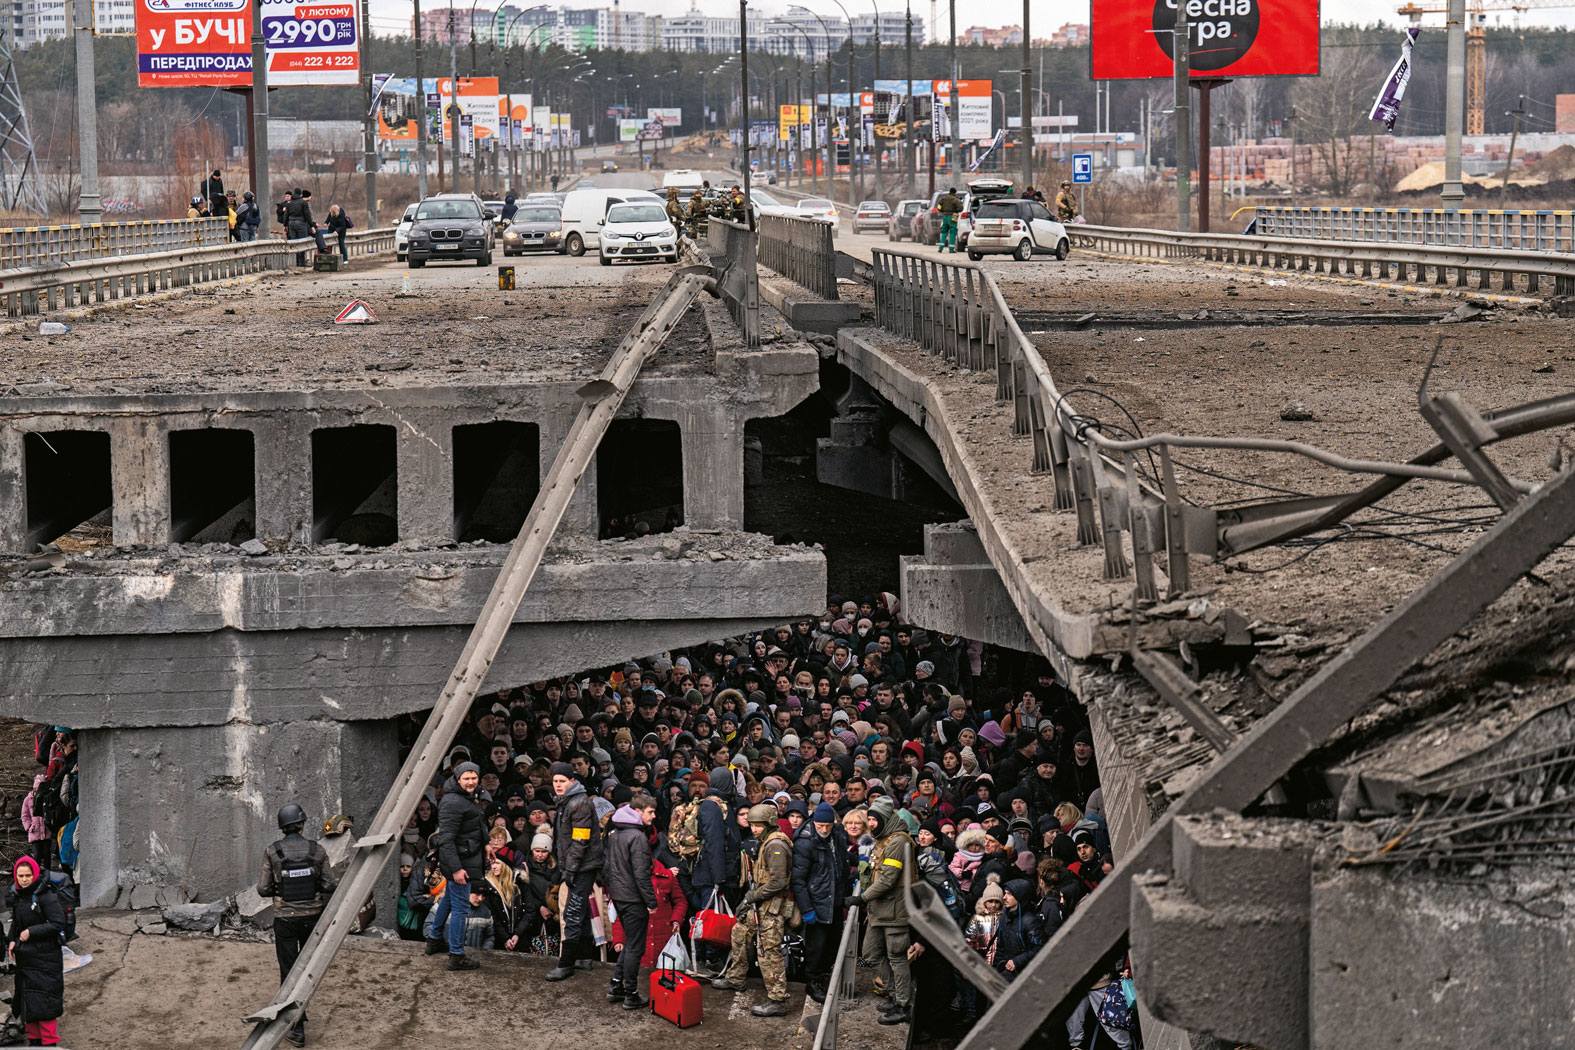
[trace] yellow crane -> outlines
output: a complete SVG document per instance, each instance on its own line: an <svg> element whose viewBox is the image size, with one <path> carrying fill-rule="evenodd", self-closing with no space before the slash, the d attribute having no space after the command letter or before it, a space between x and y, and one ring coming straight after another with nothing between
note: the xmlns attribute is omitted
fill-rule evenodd
<svg viewBox="0 0 1575 1050"><path fill-rule="evenodd" d="M1561 8L1575 6L1575 0L1467 0L1466 124L1465 135L1480 135L1485 133L1485 31L1488 11L1513 11L1517 24L1521 12L1536 9ZM1419 23L1425 14L1447 14L1447 4L1434 2L1420 4L1411 0L1396 9L1413 23Z"/></svg>

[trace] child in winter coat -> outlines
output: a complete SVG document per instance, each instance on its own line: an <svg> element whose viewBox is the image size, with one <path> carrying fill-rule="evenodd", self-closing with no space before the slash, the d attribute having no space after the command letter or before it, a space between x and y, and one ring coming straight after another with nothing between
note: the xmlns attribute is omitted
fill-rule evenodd
<svg viewBox="0 0 1575 1050"><path fill-rule="evenodd" d="M21 821L29 842L28 855L37 858L47 858L51 855L49 830L42 814L38 794L46 779L45 774L41 773L35 777L32 791L25 797L21 811ZM47 859L40 861L41 865L47 865Z"/></svg>
<svg viewBox="0 0 1575 1050"><path fill-rule="evenodd" d="M957 851L948 867L966 893L971 891L973 879L983 858L984 841L987 833L977 825L971 825L968 829L959 834L956 841Z"/></svg>

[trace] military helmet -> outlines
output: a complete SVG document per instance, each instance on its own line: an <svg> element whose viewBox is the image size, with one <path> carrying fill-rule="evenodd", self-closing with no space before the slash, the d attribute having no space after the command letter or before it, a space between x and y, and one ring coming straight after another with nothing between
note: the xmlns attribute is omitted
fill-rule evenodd
<svg viewBox="0 0 1575 1050"><path fill-rule="evenodd" d="M287 830L293 826L304 825L307 819L304 809L299 805L293 802L281 807L277 815L277 822L280 829Z"/></svg>
<svg viewBox="0 0 1575 1050"><path fill-rule="evenodd" d="M748 820L750 824L769 825L776 823L778 815L775 805L761 803L750 807L748 811Z"/></svg>

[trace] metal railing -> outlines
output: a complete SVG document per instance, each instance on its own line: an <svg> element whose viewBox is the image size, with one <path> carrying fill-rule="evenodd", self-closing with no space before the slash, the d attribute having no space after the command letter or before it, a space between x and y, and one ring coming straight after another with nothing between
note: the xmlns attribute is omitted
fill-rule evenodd
<svg viewBox="0 0 1575 1050"><path fill-rule="evenodd" d="M715 273L717 291L743 335L746 347L760 346L760 299L757 264L757 240L755 232L743 225L713 217L708 222L703 246Z"/></svg>
<svg viewBox="0 0 1575 1050"><path fill-rule="evenodd" d="M1391 242L1461 247L1518 249L1532 251L1575 252L1575 210L1450 210L1425 208L1258 207L1257 212L1258 232L1265 236Z"/></svg>
<svg viewBox="0 0 1575 1050"><path fill-rule="evenodd" d="M188 248L224 245L229 242L228 220L221 218L201 218L19 227L0 229L0 269L54 265L68 262L136 254L158 253Z"/></svg>
<svg viewBox="0 0 1575 1050"><path fill-rule="evenodd" d="M1490 291L1494 274L1499 277L1499 290L1506 293L1551 291L1561 295L1575 294L1575 255L1525 249L1456 247L1390 241L1318 240L1283 236L1179 233L1172 231L1075 225L1067 228L1074 246L1141 256L1182 257L1278 269L1427 283L1446 285ZM1545 290L1544 279L1552 284Z"/></svg>
<svg viewBox="0 0 1575 1050"><path fill-rule="evenodd" d="M837 261L831 225L817 220L775 215L761 215L759 222L759 262L826 300L838 300Z"/></svg>
<svg viewBox="0 0 1575 1050"><path fill-rule="evenodd" d="M52 266L26 267L0 270L0 311L7 317L27 316L146 295L170 289L228 279L265 270L290 268L294 257L315 255L315 241L310 238L291 240L266 240L69 262ZM346 238L346 249L353 255L392 250L394 230L389 228L350 232Z"/></svg>
<svg viewBox="0 0 1575 1050"><path fill-rule="evenodd" d="M839 1015L843 1006L857 1002L856 989L860 923L860 908L856 905L849 905L837 954L830 975L829 982L814 1040L812 1050L836 1050Z"/></svg>

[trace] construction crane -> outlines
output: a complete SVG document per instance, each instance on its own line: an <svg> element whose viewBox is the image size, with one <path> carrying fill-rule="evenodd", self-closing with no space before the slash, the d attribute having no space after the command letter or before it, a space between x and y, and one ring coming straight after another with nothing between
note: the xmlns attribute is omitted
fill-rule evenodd
<svg viewBox="0 0 1575 1050"><path fill-rule="evenodd" d="M1536 9L1575 7L1575 0L1467 0L1466 126L1465 135L1485 134L1485 35L1487 11L1513 11L1517 22L1521 12ZM1419 23L1425 14L1447 14L1447 4L1434 2L1419 4L1411 0L1396 9L1413 23Z"/></svg>

